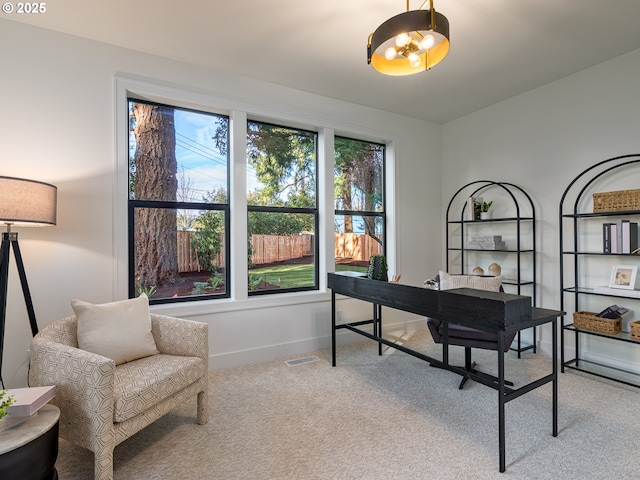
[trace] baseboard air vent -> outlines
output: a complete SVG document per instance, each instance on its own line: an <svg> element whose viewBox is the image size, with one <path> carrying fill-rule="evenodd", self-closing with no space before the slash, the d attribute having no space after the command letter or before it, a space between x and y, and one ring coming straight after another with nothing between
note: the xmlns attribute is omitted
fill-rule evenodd
<svg viewBox="0 0 640 480"><path fill-rule="evenodd" d="M284 362L289 366L296 366L308 363L314 362L318 360L318 357L314 356L308 356L310 357L305 357L297 359L293 359Z"/></svg>

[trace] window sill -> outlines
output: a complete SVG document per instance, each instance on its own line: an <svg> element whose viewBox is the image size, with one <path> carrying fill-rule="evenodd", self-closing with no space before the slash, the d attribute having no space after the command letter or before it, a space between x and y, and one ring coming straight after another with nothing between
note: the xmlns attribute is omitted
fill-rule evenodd
<svg viewBox="0 0 640 480"><path fill-rule="evenodd" d="M257 296L239 300L234 298L215 300L208 300L167 304L151 305L150 308L152 312L156 314L180 317L188 317L256 309L285 307L295 305L330 301L330 292L323 290L311 292L298 292L292 293Z"/></svg>

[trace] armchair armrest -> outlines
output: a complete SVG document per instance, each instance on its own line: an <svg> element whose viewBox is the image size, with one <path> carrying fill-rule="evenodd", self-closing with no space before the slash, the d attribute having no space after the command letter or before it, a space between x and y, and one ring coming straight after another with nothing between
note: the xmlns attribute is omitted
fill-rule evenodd
<svg viewBox="0 0 640 480"><path fill-rule="evenodd" d="M56 385L56 395L51 403L61 407L61 415L60 430L71 429L78 443L93 451L101 445L97 440L113 435L115 362L111 359L50 340L37 335L31 342L29 381L30 386Z"/></svg>
<svg viewBox="0 0 640 480"><path fill-rule="evenodd" d="M194 321L156 314L151 313L152 329L152 333L158 349L160 353L172 355L199 357L208 362L209 347L208 332L208 324Z"/></svg>

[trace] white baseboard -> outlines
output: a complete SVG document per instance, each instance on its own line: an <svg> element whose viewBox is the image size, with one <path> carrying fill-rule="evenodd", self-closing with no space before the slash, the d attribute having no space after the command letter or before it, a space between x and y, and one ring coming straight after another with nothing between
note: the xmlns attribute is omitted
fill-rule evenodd
<svg viewBox="0 0 640 480"><path fill-rule="evenodd" d="M330 335L304 339L292 342L263 346L257 348L211 355L209 359L209 369L213 370L269 361L306 354L331 347L331 339ZM424 317L418 317L384 325L383 329L386 336L397 337L424 329L426 325ZM580 358L608 365L626 370L640 373L640 365L594 352L584 352ZM336 340L338 346L345 345L365 340L364 336L342 329L337 332ZM537 353L552 357L552 345L550 341L538 340ZM574 349L566 347L565 352L565 359L574 358ZM560 360L560 351L557 356Z"/></svg>
<svg viewBox="0 0 640 480"><path fill-rule="evenodd" d="M269 361L300 355L331 348L331 335L326 336L303 339L297 341L260 347L252 349L209 355L209 370L213 370ZM396 335L410 333L426 328L426 323L424 317L419 317L414 319L383 325L383 331L387 334ZM342 329L336 333L336 342L338 346L365 340L364 337L348 330Z"/></svg>

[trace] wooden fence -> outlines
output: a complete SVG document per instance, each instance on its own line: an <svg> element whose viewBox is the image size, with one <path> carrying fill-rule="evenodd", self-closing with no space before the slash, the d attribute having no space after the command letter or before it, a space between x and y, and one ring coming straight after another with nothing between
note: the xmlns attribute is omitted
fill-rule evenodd
<svg viewBox="0 0 640 480"><path fill-rule="evenodd" d="M369 235L349 233L335 234L334 247L336 261L344 260L357 261L369 261L371 256L381 254L382 251L381 244Z"/></svg>
<svg viewBox="0 0 640 480"><path fill-rule="evenodd" d="M265 264L284 261L297 258L313 255L314 251L314 235L306 234L284 236L264 235L259 234L257 235L252 235L250 241L252 252L252 260L255 265Z"/></svg>
<svg viewBox="0 0 640 480"><path fill-rule="evenodd" d="M310 234L281 236L269 235L252 235L250 242L252 250L252 261L256 265L278 262L313 255L314 249L314 235ZM335 250L335 257L337 261L368 261L371 256L381 253L381 246L379 242L367 235L361 234L347 233L345 234L335 234L334 246ZM177 239L178 243L178 260L179 272L191 272L200 271L200 267L197 250L192 246L193 232L185 231L178 231ZM217 255L215 263L217 267L224 267L224 244L221 253Z"/></svg>

